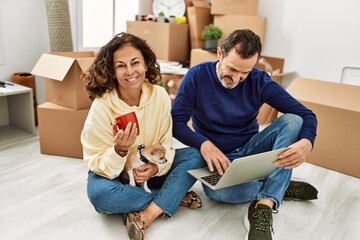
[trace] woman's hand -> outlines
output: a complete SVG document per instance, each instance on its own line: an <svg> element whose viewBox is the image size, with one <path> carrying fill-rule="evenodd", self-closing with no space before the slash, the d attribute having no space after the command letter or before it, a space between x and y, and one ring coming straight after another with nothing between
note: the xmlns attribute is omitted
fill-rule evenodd
<svg viewBox="0 0 360 240"><path fill-rule="evenodd" d="M158 168L156 164L150 163L142 165L141 166L133 170L134 176L136 183L142 183L146 181L147 181L158 172Z"/></svg>
<svg viewBox="0 0 360 240"><path fill-rule="evenodd" d="M117 128L113 129L113 133L115 137L114 144L115 150L119 151L124 152L128 151L129 147L134 144L137 134L137 127L135 123L130 123L132 122L128 123L125 129L126 130L120 129L116 126L115 127Z"/></svg>

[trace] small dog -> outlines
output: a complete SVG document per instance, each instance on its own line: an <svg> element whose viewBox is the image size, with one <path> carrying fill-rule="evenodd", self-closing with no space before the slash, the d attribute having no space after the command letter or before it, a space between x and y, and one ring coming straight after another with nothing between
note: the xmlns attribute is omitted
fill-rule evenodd
<svg viewBox="0 0 360 240"><path fill-rule="evenodd" d="M123 174L127 173L129 181L129 185L133 186L137 186L136 185L133 173L133 169L150 162L163 164L167 162L167 160L165 157L166 151L165 147L162 146L161 143L156 143L156 144L146 147L143 144L138 146L138 151L132 152L127 158L124 169ZM141 186L146 192L151 193L151 191L148 187L146 181L139 185L141 185ZM126 178L126 176L122 177Z"/></svg>

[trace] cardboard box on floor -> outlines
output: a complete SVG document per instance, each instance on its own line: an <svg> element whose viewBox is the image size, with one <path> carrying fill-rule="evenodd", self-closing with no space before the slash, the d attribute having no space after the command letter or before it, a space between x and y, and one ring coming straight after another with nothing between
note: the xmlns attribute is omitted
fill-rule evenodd
<svg viewBox="0 0 360 240"><path fill-rule="evenodd" d="M189 41L188 24L164 23L145 21L127 21L127 32L135 35L147 41L150 47L152 48L156 55L157 59L161 60L172 61L176 61L183 62L189 59Z"/></svg>
<svg viewBox="0 0 360 240"><path fill-rule="evenodd" d="M266 22L267 22L265 17L253 16L228 15L218 15L214 16L214 25L217 26L222 29L223 33L222 37L218 40L218 46L221 46L227 36L232 32L237 29L249 29L255 32L260 38L263 46L264 48L265 38Z"/></svg>
<svg viewBox="0 0 360 240"><path fill-rule="evenodd" d="M359 159L360 153L359 143L360 137L360 86L356 86L310 79L298 77L291 83L287 89L289 93L310 109L316 114L318 121L318 128L314 148L309 157L307 162L352 176L360 178L360 163Z"/></svg>
<svg viewBox="0 0 360 240"><path fill-rule="evenodd" d="M198 48L204 48L205 46L205 42L202 37L202 32L205 27L206 26L212 23L213 23L213 17L210 12L210 6L208 5L203 5L205 6L200 5L200 7L195 5L196 6L188 7L187 10L188 22L189 26L190 42L191 49ZM195 1L194 4L198 2L202 3L202 1Z"/></svg>
<svg viewBox="0 0 360 240"><path fill-rule="evenodd" d="M56 155L77 158L82 158L83 156L82 146L80 140L80 135L89 110L89 108L77 110L68 108L48 102L46 102L38 106L39 134L40 146L40 150L42 154Z"/></svg>
<svg viewBox="0 0 360 240"><path fill-rule="evenodd" d="M211 10L211 14L228 15L249 15L256 16L258 11L258 0L235 0L231 1L227 0L212 0Z"/></svg>
<svg viewBox="0 0 360 240"><path fill-rule="evenodd" d="M74 109L80 109L87 108L91 105L91 101L88 99L88 95L84 87L84 85L80 77L82 73L88 70L88 69L95 59L96 53L91 51L86 52L66 52L44 53L40 58L32 70L31 73L38 76L44 77L45 81L45 100L62 106Z"/></svg>

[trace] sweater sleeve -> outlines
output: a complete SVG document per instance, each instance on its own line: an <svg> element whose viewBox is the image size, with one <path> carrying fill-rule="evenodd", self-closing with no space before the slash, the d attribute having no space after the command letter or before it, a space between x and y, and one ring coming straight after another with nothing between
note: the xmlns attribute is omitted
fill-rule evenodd
<svg viewBox="0 0 360 240"><path fill-rule="evenodd" d="M120 157L115 151L113 146L114 144L114 139L111 125L111 121L107 119L109 115L105 110L107 108L103 106L99 102L95 100L89 112L81 134L81 141L83 148L84 159L90 170L101 176L111 179L118 177L124 168L126 157Z"/></svg>
<svg viewBox="0 0 360 240"><path fill-rule="evenodd" d="M297 100L293 97L284 89L279 85L273 81L267 85L264 89L262 96L268 104L282 113L290 113L295 114L299 116L303 119L303 124L300 133L300 139L305 138L309 140L312 144L314 146L316 136L317 124L317 120L316 116L312 111Z"/></svg>
<svg viewBox="0 0 360 240"><path fill-rule="evenodd" d="M189 120L192 115L196 100L197 93L196 76L195 66L185 75L177 92L177 94L171 110L172 115L174 124L173 131L174 137L184 144L190 146L194 147L200 150L201 145L209 139L199 133L192 130L188 125Z"/></svg>

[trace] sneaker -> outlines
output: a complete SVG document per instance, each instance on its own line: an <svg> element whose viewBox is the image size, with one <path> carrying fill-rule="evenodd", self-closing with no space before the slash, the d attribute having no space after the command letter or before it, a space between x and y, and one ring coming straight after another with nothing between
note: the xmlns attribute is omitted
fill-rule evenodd
<svg viewBox="0 0 360 240"><path fill-rule="evenodd" d="M286 191L285 192L283 199L286 200L293 200L297 201L306 200L313 200L318 198L317 196L318 192L317 189L310 184L305 182L295 181L290 181L290 183Z"/></svg>
<svg viewBox="0 0 360 240"><path fill-rule="evenodd" d="M141 217L140 212L131 212L133 213L128 213L126 216L125 222L128 233L129 238L132 240L144 240L144 232L146 227L145 226L145 222L141 220Z"/></svg>
<svg viewBox="0 0 360 240"><path fill-rule="evenodd" d="M193 191L189 191L185 196L182 201L181 200L180 206L187 207L191 209L201 208L202 206L202 202L200 197Z"/></svg>
<svg viewBox="0 0 360 240"><path fill-rule="evenodd" d="M272 213L278 213L272 210L268 205L258 204L255 209L255 205L257 201L254 201L250 204L247 215L244 220L244 224L247 231L247 235L245 239L252 240L272 240L272 233L274 233L272 225L273 222Z"/></svg>

